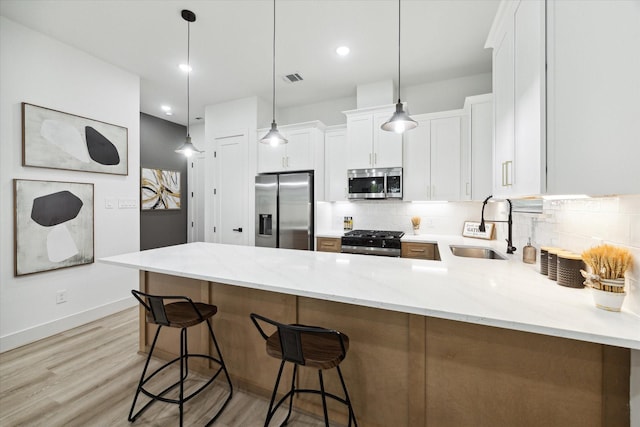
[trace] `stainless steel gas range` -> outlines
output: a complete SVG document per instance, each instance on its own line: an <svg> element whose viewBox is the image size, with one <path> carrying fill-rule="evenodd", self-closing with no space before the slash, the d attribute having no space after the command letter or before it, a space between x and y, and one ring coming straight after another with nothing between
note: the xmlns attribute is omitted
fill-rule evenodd
<svg viewBox="0 0 640 427"><path fill-rule="evenodd" d="M401 253L401 238L405 232L397 231L356 230L345 233L341 240L342 247L341 252L346 253L388 256L395 257L400 257Z"/></svg>

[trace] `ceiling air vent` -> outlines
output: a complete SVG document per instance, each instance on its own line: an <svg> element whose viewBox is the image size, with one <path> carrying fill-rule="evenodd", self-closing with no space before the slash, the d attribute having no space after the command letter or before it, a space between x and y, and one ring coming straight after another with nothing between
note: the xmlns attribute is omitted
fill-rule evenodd
<svg viewBox="0 0 640 427"><path fill-rule="evenodd" d="M293 83L298 82L303 80L302 76L298 73L293 73L283 76L283 78L284 80L289 83Z"/></svg>

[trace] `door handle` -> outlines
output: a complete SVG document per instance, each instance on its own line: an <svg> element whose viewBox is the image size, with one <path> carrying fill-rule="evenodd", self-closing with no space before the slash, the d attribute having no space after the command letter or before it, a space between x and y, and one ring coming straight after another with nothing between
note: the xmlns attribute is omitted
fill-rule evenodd
<svg viewBox="0 0 640 427"><path fill-rule="evenodd" d="M243 231L242 227L238 227L240 228L234 228L233 231L241 232Z"/></svg>

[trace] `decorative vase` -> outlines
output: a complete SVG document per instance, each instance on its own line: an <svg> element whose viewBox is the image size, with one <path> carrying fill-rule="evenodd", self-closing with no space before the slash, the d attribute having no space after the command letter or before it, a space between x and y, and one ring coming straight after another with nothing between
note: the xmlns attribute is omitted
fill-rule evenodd
<svg viewBox="0 0 640 427"><path fill-rule="evenodd" d="M415 235L419 235L420 231L420 229L419 225L414 225L413 228L413 234Z"/></svg>
<svg viewBox="0 0 640 427"><path fill-rule="evenodd" d="M609 311L620 312L626 293L624 290L625 280L623 277L618 279L600 279L601 289L598 289L592 286L591 289L594 302L597 307Z"/></svg>

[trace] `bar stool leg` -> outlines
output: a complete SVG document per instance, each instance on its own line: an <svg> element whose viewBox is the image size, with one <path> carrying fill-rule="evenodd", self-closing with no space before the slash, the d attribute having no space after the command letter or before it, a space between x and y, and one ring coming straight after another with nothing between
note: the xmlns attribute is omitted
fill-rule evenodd
<svg viewBox="0 0 640 427"><path fill-rule="evenodd" d="M295 393L295 382L297 374L297 367L298 365L294 363L293 366L293 373L290 392L291 396L290 397L289 408L287 416L281 425L285 425L287 424L292 411L292 404Z"/></svg>
<svg viewBox="0 0 640 427"><path fill-rule="evenodd" d="M336 366L339 376L345 395L345 400L347 403L348 408L349 412L349 422L348 426L350 427L353 418L354 426L357 427L357 423L350 399L349 395L348 394L345 382L339 365L337 366Z"/></svg>
<svg viewBox="0 0 640 427"><path fill-rule="evenodd" d="M186 376L185 373L185 369L187 353L186 351L187 345L187 337L186 328L182 328L181 331L180 356L180 379L179 384L180 388L179 393L179 404L180 426L181 427L183 426L183 415L184 393L184 380Z"/></svg>
<svg viewBox="0 0 640 427"><path fill-rule="evenodd" d="M286 361L282 360L279 370L274 389L272 395L267 415L265 422L264 427L268 427L269 424L273 415L272 410L279 384L284 366L285 362Z"/></svg>
<svg viewBox="0 0 640 427"><path fill-rule="evenodd" d="M322 370L318 370L321 393L325 423L325 427L329 427L329 422L327 408L326 403L326 399L323 380Z"/></svg>
<svg viewBox="0 0 640 427"><path fill-rule="evenodd" d="M207 319L206 322L213 342L217 352L222 369L227 379L228 384L230 388L230 395L228 399L230 399L233 393L233 388L231 380L225 363L217 341L210 322L210 319ZM226 406L226 401L225 404Z"/></svg>
<svg viewBox="0 0 640 427"><path fill-rule="evenodd" d="M138 413L134 418L133 414L136 403L142 388L142 385L148 368L152 354L159 336L160 330L162 326L159 325L155 334L154 339L146 360L143 370L134 398L129 415L128 421L133 422L137 417L141 413Z"/></svg>

